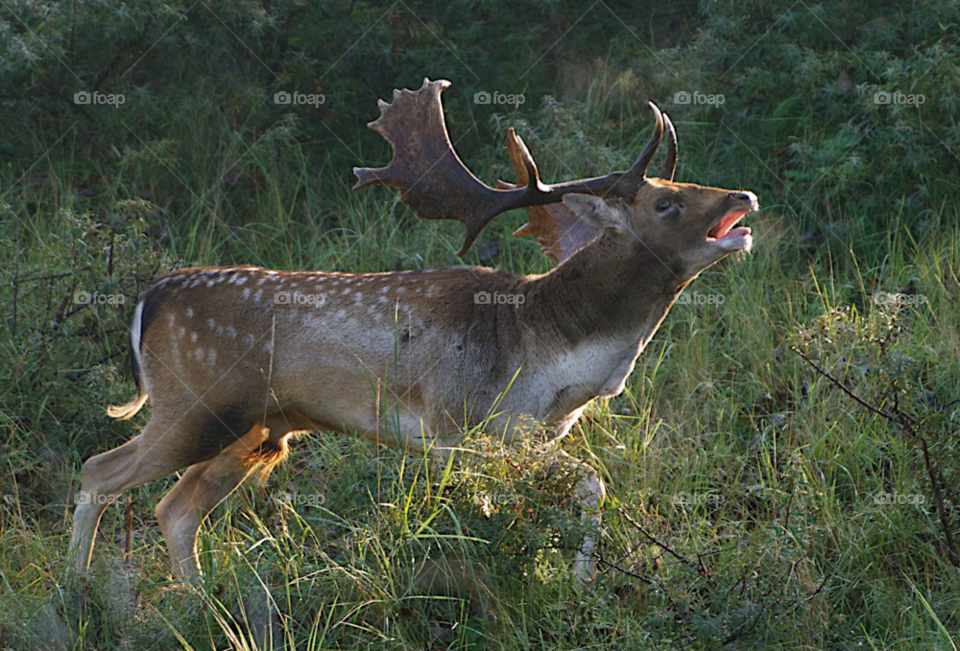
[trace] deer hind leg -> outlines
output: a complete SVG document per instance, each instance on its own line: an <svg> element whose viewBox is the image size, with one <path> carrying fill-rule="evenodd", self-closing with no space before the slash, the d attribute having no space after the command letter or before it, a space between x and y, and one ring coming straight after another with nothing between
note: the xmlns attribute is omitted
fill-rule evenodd
<svg viewBox="0 0 960 651"><path fill-rule="evenodd" d="M228 446L214 459L191 466L156 506L156 516L166 541L174 575L183 578L194 578L200 576L200 567L196 547L196 539L203 519L251 474L265 464L262 458L263 446L269 435L269 429L257 424L249 432Z"/></svg>
<svg viewBox="0 0 960 651"><path fill-rule="evenodd" d="M164 453L170 448L162 444L162 439L172 430L162 427L159 421L152 420L137 437L114 449L90 458L83 465L80 491L76 497L77 504L73 518L73 527L69 554L71 567L81 573L89 567L98 525L105 508L124 491L169 474L185 466L176 457Z"/></svg>
<svg viewBox="0 0 960 651"><path fill-rule="evenodd" d="M584 581L592 581L596 574L597 562L593 553L596 546L595 538L600 532L600 508L606 496L606 487L599 473L588 464L559 449L558 453L562 464L575 468L579 476L574 492L581 505L583 520L588 526L571 570L576 577Z"/></svg>

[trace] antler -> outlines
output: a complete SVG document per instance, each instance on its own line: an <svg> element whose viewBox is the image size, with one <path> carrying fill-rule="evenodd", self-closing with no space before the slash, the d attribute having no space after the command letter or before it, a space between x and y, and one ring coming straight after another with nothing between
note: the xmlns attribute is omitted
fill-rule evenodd
<svg viewBox="0 0 960 651"><path fill-rule="evenodd" d="M514 236L532 235L541 245L540 251L558 262L562 262L575 251L595 238L602 230L580 218L562 202L540 206L527 206L528 221L514 232ZM497 180L497 189L507 189L526 185L528 181L524 159L525 155L528 151L523 141L511 127L507 130L506 150L517 177L516 185Z"/></svg>
<svg viewBox="0 0 960 651"><path fill-rule="evenodd" d="M527 206L528 221L513 233L517 236L532 235L541 245L541 252L555 259L558 263L562 262L578 249L591 241L600 233L601 229L580 219L576 214L562 203L540 206ZM505 148L517 176L516 186L499 180L497 187L507 189L527 184L527 178L522 153L527 151L522 139L510 128L507 133L507 143ZM667 115L663 114L664 131L667 138L667 155L660 173L659 178L673 181L677 158L677 138L675 128Z"/></svg>
<svg viewBox="0 0 960 651"><path fill-rule="evenodd" d="M451 85L450 81L425 79L419 91L394 90L392 104L380 100L381 117L367 125L386 138L394 150L390 163L384 168L353 168L358 180L354 190L376 183L388 184L400 190L400 199L424 219L456 219L466 226L465 242L456 254L463 257L484 227L498 214L519 207L543 206L561 201L565 193L581 193L602 196L612 194L631 201L645 180L646 169L663 136L664 122L658 107L650 103L655 116L654 133L633 166L625 172L615 172L604 176L550 185L543 184L532 156L519 138L517 151L526 179L524 185L501 189L491 188L475 177L463 164L454 150L446 130L440 93Z"/></svg>

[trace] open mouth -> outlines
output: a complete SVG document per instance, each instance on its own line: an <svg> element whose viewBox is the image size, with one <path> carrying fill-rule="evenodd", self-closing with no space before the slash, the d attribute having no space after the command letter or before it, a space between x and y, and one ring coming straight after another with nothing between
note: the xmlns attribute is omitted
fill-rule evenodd
<svg viewBox="0 0 960 651"><path fill-rule="evenodd" d="M748 227L741 227L733 228L737 221L752 210L751 208L742 208L730 212L723 216L707 233L707 241L717 241L728 238L742 237L751 234L751 229Z"/></svg>

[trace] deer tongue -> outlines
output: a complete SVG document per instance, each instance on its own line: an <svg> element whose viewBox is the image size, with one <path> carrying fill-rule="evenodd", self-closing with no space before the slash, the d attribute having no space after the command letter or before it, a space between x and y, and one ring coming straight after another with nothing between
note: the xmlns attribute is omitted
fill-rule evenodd
<svg viewBox="0 0 960 651"><path fill-rule="evenodd" d="M731 229L737 221L750 211L747 209L739 209L726 214L708 231L707 235L708 239L720 239L731 233ZM738 235L746 234L750 232L749 228L742 227L734 230L736 230Z"/></svg>

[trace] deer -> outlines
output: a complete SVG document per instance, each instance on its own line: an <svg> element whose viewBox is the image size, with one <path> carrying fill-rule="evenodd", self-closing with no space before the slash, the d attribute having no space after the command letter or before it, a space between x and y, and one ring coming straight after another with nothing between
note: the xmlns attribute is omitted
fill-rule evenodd
<svg viewBox="0 0 960 651"><path fill-rule="evenodd" d="M554 184L543 183L529 149L511 127L505 148L518 180L488 186L471 173L456 154L448 134L440 94L451 82L425 78L420 90L394 90L392 103L379 100L380 117L367 125L386 138L394 154L383 168L354 168L357 189L381 183L395 187L401 201L424 219L461 221L466 229L461 258L491 219L510 209L525 208L529 219L515 234L532 235L558 264L546 273L517 276L493 268L466 266L374 273L270 270L254 266L182 268L156 278L136 304L129 330L130 364L138 392L129 403L106 409L113 419L130 419L150 400L150 420L132 440L83 462L68 562L80 574L89 568L98 524L107 504L125 491L182 470L180 478L156 505L155 515L166 542L174 576L187 580L201 576L196 540L204 518L254 472L264 476L287 455L291 438L311 430L355 435L408 450L426 449L443 458L454 450L464 429L480 424L509 443L513 437L540 435L557 445L592 401L621 393L637 361L682 290L707 267L752 245L751 230L736 223L759 206L755 193L674 181L678 148L675 126L651 101L654 131L629 170ZM577 467L575 494L587 527L572 564L573 575L590 582L597 573L596 545L606 487L598 470L559 449L560 459ZM647 176L648 165L665 138L667 153L658 176Z"/></svg>

